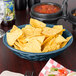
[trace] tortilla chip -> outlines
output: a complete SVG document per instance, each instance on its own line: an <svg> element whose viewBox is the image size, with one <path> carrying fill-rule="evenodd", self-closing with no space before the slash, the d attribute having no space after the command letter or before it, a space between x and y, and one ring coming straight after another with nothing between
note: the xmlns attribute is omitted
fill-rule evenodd
<svg viewBox="0 0 76 76"><path fill-rule="evenodd" d="M60 30L52 28L44 28L42 32L42 34L46 36L46 37L56 35L62 31L63 30Z"/></svg>
<svg viewBox="0 0 76 76"><path fill-rule="evenodd" d="M25 38L21 39L17 39L18 42L21 43L26 44L27 42Z"/></svg>
<svg viewBox="0 0 76 76"><path fill-rule="evenodd" d="M28 52L37 53L41 53L41 46L39 42L37 40L33 39L33 40L28 42L28 44L27 42L25 47L23 47L23 51Z"/></svg>
<svg viewBox="0 0 76 76"><path fill-rule="evenodd" d="M55 40L55 43L59 43L57 44L68 41L63 37L64 36L59 35L58 36Z"/></svg>
<svg viewBox="0 0 76 76"><path fill-rule="evenodd" d="M54 51L55 50L60 49L60 45L58 44L52 44L50 47L49 51Z"/></svg>
<svg viewBox="0 0 76 76"><path fill-rule="evenodd" d="M19 43L23 43L23 44L27 43L26 38L23 33L17 40Z"/></svg>
<svg viewBox="0 0 76 76"><path fill-rule="evenodd" d="M48 45L44 48L42 52L48 52L60 49L60 45L58 44L51 44L53 45Z"/></svg>
<svg viewBox="0 0 76 76"><path fill-rule="evenodd" d="M32 29L34 28L30 25L27 25L23 28L28 29Z"/></svg>
<svg viewBox="0 0 76 76"><path fill-rule="evenodd" d="M20 48L16 45L14 43L14 48L18 50L20 50Z"/></svg>
<svg viewBox="0 0 76 76"><path fill-rule="evenodd" d="M41 35L42 29L38 28L35 28L29 25L27 26L24 27L26 28L22 28L22 30L24 34L26 37L30 36L34 36Z"/></svg>
<svg viewBox="0 0 76 76"><path fill-rule="evenodd" d="M20 29L15 25L13 25L12 30L11 28L10 32L14 32L15 30Z"/></svg>
<svg viewBox="0 0 76 76"><path fill-rule="evenodd" d="M48 46L47 46L41 51L44 52L48 52L50 48L49 44Z"/></svg>
<svg viewBox="0 0 76 76"><path fill-rule="evenodd" d="M34 39L40 42L40 44L42 44L45 38L45 36L36 36L32 37L27 37L26 40L27 41Z"/></svg>
<svg viewBox="0 0 76 76"><path fill-rule="evenodd" d="M31 18L30 21L30 23L33 27L38 28L42 28L46 27L46 24L38 20Z"/></svg>
<svg viewBox="0 0 76 76"><path fill-rule="evenodd" d="M13 46L16 40L22 35L22 31L19 29L18 29L14 31L10 33L11 32L7 32L6 37L7 35L7 41L10 46Z"/></svg>
<svg viewBox="0 0 76 76"><path fill-rule="evenodd" d="M63 29L63 25L55 25L53 28L55 29L62 30Z"/></svg>
<svg viewBox="0 0 76 76"><path fill-rule="evenodd" d="M43 35L41 34L42 30L41 28L40 28L35 28L34 33L33 32L34 36Z"/></svg>
<svg viewBox="0 0 76 76"><path fill-rule="evenodd" d="M50 37L46 38L42 44L43 45L47 44L53 37L54 39L54 35L52 36L48 36Z"/></svg>
<svg viewBox="0 0 76 76"><path fill-rule="evenodd" d="M22 43L21 43L17 41L16 40L14 44L19 47L22 52L23 50L23 48L27 45Z"/></svg>
<svg viewBox="0 0 76 76"><path fill-rule="evenodd" d="M61 46L62 49L68 42L72 37L72 36L66 38L67 41L62 43Z"/></svg>
<svg viewBox="0 0 76 76"><path fill-rule="evenodd" d="M54 43L55 39L56 38L51 39L50 41L44 45L42 45L42 52L48 52L49 50L52 51L50 49L52 44Z"/></svg>

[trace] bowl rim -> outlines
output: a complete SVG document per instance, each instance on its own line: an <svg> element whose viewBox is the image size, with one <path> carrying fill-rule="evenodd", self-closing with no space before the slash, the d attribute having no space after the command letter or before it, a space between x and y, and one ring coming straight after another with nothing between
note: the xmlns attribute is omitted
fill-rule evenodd
<svg viewBox="0 0 76 76"><path fill-rule="evenodd" d="M60 19L62 16L54 18L47 19L45 18L35 17L37 16L32 15L32 13L30 13L31 17L36 18L34 19L43 20L41 21L46 20L48 21Z"/></svg>
<svg viewBox="0 0 76 76"><path fill-rule="evenodd" d="M62 8L60 4L52 2L40 2L42 3L38 3L32 6L31 11L32 12L37 13L35 14L46 15L55 15L59 14L62 10ZM60 10L58 12L50 14L39 13L34 11L35 6L40 5L42 4L50 4L55 5L60 7Z"/></svg>
<svg viewBox="0 0 76 76"><path fill-rule="evenodd" d="M64 46L64 47L57 50L51 51L50 52L38 53L26 52L19 50L16 49L10 46L7 42L6 38L6 34L3 36L3 42L5 45L6 46L12 51L22 54L26 54L35 55L46 55L51 53L52 54L58 52L59 52L65 49L71 45L73 41L73 36L66 28L67 33L68 31L69 33L72 37L69 42L70 43L65 45L67 46ZM28 24L23 24L25 25L21 25L17 27L22 28L26 26L26 25L30 25ZM47 24L47 27L51 26L52 27L55 25L51 24ZM6 32L6 33L9 32L11 29Z"/></svg>

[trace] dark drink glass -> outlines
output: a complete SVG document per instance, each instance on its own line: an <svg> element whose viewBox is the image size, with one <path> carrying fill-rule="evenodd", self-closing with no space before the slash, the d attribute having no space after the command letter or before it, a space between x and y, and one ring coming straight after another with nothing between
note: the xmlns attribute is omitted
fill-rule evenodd
<svg viewBox="0 0 76 76"><path fill-rule="evenodd" d="M39 3L40 3L40 0L28 0L28 7L31 8L34 4Z"/></svg>
<svg viewBox="0 0 76 76"><path fill-rule="evenodd" d="M14 0L15 4L15 9L18 10L22 10L26 9L27 1L25 0Z"/></svg>

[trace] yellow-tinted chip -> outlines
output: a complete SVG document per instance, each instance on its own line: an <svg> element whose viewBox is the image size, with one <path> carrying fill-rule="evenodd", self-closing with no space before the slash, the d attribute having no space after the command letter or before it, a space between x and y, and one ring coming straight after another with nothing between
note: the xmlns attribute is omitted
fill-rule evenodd
<svg viewBox="0 0 76 76"><path fill-rule="evenodd" d="M12 30L11 28L10 32L14 32L15 30L20 29L15 25L13 25Z"/></svg>
<svg viewBox="0 0 76 76"><path fill-rule="evenodd" d="M22 52L23 50L23 48L27 45L22 43L21 43L17 41L16 40L14 44L19 47Z"/></svg>
<svg viewBox="0 0 76 76"><path fill-rule="evenodd" d="M52 28L56 29L61 30L63 29L63 26L61 25L56 25Z"/></svg>
<svg viewBox="0 0 76 76"><path fill-rule="evenodd" d="M59 43L57 44L68 41L63 37L64 36L59 35L58 36L55 40L55 43Z"/></svg>
<svg viewBox="0 0 76 76"><path fill-rule="evenodd" d="M25 47L23 47L23 51L28 52L37 53L41 53L41 46L39 42L37 40L33 39L33 40L28 42L28 44L27 42Z"/></svg>
<svg viewBox="0 0 76 76"><path fill-rule="evenodd" d="M24 34L26 37L30 36L34 36L41 35L42 29L38 28L35 28L29 25L27 26L24 27L26 28L22 28L22 30Z"/></svg>
<svg viewBox="0 0 76 76"><path fill-rule="evenodd" d="M43 45L47 44L52 38L53 40L54 35L52 36L50 36L46 38L42 44Z"/></svg>
<svg viewBox="0 0 76 76"><path fill-rule="evenodd" d="M67 41L62 43L61 46L61 48L65 46L72 37L72 36L66 38Z"/></svg>
<svg viewBox="0 0 76 76"><path fill-rule="evenodd" d="M55 40L55 38L51 38L53 39L49 40L49 42L48 42L44 45L42 45L42 52L45 52L54 51L50 49Z"/></svg>
<svg viewBox="0 0 76 76"><path fill-rule="evenodd" d="M46 37L55 35L59 34L62 30L51 28L47 28L47 27L43 29L42 34L46 36Z"/></svg>
<svg viewBox="0 0 76 76"><path fill-rule="evenodd" d="M14 48L18 50L20 50L20 48L16 45L14 43Z"/></svg>
<svg viewBox="0 0 76 76"><path fill-rule="evenodd" d="M22 31L19 29L18 29L14 31L10 33L11 32L7 32L7 36L6 34L7 38L7 41L10 46L13 46L16 40L17 39L22 35Z"/></svg>
<svg viewBox="0 0 76 76"><path fill-rule="evenodd" d="M23 44L27 43L26 38L23 33L17 40L19 43L23 43Z"/></svg>
<svg viewBox="0 0 76 76"><path fill-rule="evenodd" d="M42 28L46 27L46 24L38 20L31 18L30 21L30 23L33 27L38 28Z"/></svg>
<svg viewBox="0 0 76 76"><path fill-rule="evenodd" d="M28 41L34 39L40 42L40 44L42 44L45 38L45 36L36 36L32 37L28 37L24 40Z"/></svg>

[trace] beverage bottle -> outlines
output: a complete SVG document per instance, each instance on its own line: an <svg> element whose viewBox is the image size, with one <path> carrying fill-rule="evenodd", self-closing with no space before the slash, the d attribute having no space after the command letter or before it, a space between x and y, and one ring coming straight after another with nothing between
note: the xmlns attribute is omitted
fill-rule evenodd
<svg viewBox="0 0 76 76"><path fill-rule="evenodd" d="M34 4L39 3L40 3L40 0L28 0L28 7L31 8Z"/></svg>
<svg viewBox="0 0 76 76"><path fill-rule="evenodd" d="M4 0L4 18L1 24L3 27L3 25L6 26L11 26L15 24L15 15L14 2L13 0Z"/></svg>

